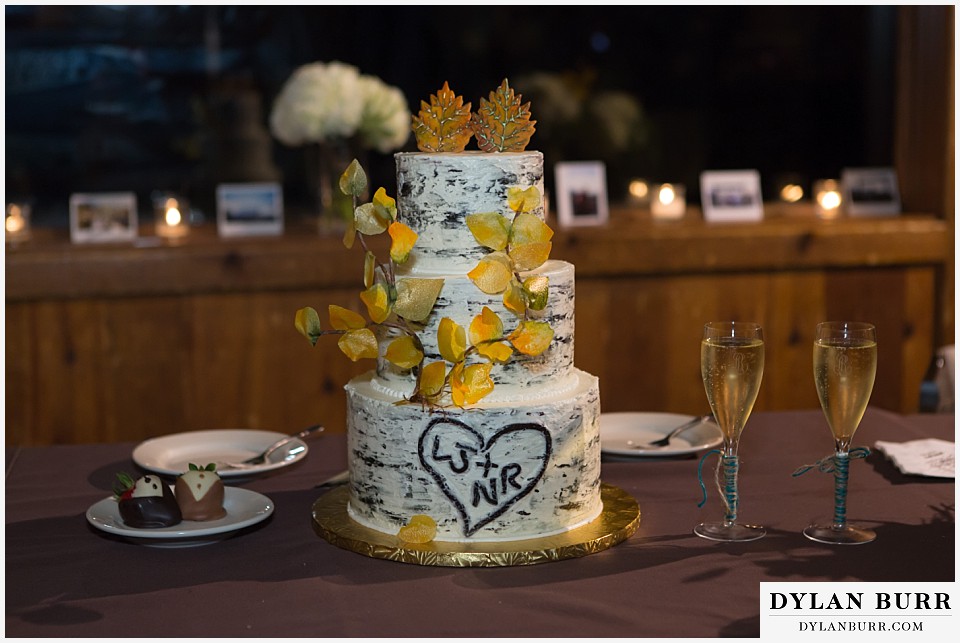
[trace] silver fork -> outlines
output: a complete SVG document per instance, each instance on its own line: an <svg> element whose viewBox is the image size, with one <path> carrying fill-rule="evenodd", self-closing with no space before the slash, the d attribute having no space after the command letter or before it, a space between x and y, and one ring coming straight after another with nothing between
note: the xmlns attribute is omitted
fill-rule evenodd
<svg viewBox="0 0 960 643"><path fill-rule="evenodd" d="M292 441L304 438L314 433L325 431L325 426L317 424L307 428L295 434L287 436L273 443L260 453L256 455L239 462L231 463L227 462L217 463L219 469L242 469L255 467L264 464L269 456L277 450Z"/></svg>
<svg viewBox="0 0 960 643"><path fill-rule="evenodd" d="M666 436L642 445L634 445L629 439L627 443L629 447L636 449L658 448L668 446L672 439L681 433L702 423L713 419L713 414L708 414L693 419L671 430Z"/></svg>

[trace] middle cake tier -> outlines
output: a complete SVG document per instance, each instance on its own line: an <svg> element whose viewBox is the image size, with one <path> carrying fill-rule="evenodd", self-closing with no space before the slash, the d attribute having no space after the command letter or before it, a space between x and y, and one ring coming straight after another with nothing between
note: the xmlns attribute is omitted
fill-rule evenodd
<svg viewBox="0 0 960 643"><path fill-rule="evenodd" d="M555 334L548 348L536 357L515 352L507 362L495 365L490 375L496 386L489 400L502 402L523 397L527 399L545 384L551 383L554 390L570 374L574 360L574 331L575 273L573 263L550 259L537 269L523 274L527 276L538 275L548 278L549 290L546 307L540 311L528 311L529 318L548 323ZM450 318L466 331L475 317L481 314L484 307L488 307L499 316L503 323L505 335L509 333L521 322L520 318L505 306L502 295L484 293L465 275L429 275L445 281L432 311L418 334L424 350L425 363L442 360L438 346L438 329L443 318ZM386 390L406 397L413 389L416 382L412 371L398 368L385 359L383 355L389 342L381 341L377 372L379 385ZM483 357L471 355L466 362L473 363L487 361Z"/></svg>

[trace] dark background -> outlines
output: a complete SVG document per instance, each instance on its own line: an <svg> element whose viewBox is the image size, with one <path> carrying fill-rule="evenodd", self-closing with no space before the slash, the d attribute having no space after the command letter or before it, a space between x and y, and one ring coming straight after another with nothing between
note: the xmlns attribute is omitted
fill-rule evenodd
<svg viewBox="0 0 960 643"><path fill-rule="evenodd" d="M268 136L267 119L274 97L295 67L308 62L340 60L401 89L413 114L445 82L475 106L506 77L520 93L524 77L540 72L560 74L588 96L611 90L629 93L642 107L643 123L631 133L629 149L614 150L589 121L555 127L532 105L538 129L529 148L543 150L549 166L560 160L605 160L611 201L622 200L630 176L686 183L690 202L698 202L698 175L703 169L760 169L765 199L774 196L776 183L790 174L808 187L814 179L837 177L842 167L892 165L896 6L715 7L449 7L7 6L5 66L6 114L6 197L34 199L34 225L66 226L68 194L79 191L135 190L141 212L148 212L150 191L167 188L187 194L197 208L212 210L214 185L223 180L245 180L243 160L233 152L238 138L259 138L284 188L288 214L309 213L313 204L304 149L285 147ZM373 152L366 158L373 180L393 191L393 158ZM259 97L259 112L249 112L249 97ZM412 136L405 149L416 149Z"/></svg>

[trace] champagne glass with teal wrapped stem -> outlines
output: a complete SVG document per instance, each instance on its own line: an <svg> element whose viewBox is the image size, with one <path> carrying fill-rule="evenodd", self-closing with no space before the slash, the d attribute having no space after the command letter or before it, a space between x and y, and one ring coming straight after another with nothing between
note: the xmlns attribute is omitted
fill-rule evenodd
<svg viewBox="0 0 960 643"><path fill-rule="evenodd" d="M813 367L815 386L835 444L835 452L814 465L802 467L795 472L795 476L815 468L834 475L834 514L831 522L824 524L811 524L803 532L806 537L815 541L832 544L861 544L874 540L876 535L873 531L847 524L847 495L850 460L869 456L869 450L864 447L852 447L852 441L864 414L874 385L877 366L877 341L875 325L862 322L824 322L818 324L813 347Z"/></svg>
<svg viewBox="0 0 960 643"><path fill-rule="evenodd" d="M701 343L701 373L708 401L723 435L723 451L713 450L703 455L697 473L705 496L700 506L706 502L706 491L702 477L702 465L708 456L715 453L721 455L716 474L717 484L724 506L723 521L699 523L694 530L695 534L704 538L720 541L749 541L763 537L766 531L761 527L737 523L739 506L738 481L740 462L738 452L741 435L758 395L764 368L764 342L761 325L751 322L712 322L705 325Z"/></svg>

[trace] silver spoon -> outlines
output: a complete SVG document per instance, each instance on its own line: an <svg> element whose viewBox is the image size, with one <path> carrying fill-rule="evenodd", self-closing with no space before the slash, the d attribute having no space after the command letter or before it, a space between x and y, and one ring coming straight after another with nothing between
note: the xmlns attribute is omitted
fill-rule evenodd
<svg viewBox="0 0 960 643"><path fill-rule="evenodd" d="M318 424L307 428L295 434L287 436L273 443L260 453L240 462L234 463L218 463L218 468L226 468L241 469L253 467L264 464L269 456L277 450L292 441L304 438L316 432L323 432L325 427Z"/></svg>
<svg viewBox="0 0 960 643"><path fill-rule="evenodd" d="M627 446L631 448L637 449L658 448L668 446L672 439L681 433L702 423L713 419L713 414L708 414L693 419L671 430L667 435L663 437L645 444L635 444L630 440L627 441Z"/></svg>

